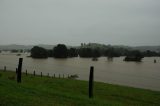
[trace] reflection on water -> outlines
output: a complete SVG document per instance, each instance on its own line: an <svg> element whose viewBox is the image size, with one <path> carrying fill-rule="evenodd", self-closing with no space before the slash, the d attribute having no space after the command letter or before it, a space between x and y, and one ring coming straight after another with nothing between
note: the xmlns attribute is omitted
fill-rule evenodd
<svg viewBox="0 0 160 106"><path fill-rule="evenodd" d="M116 84L125 85L136 87L151 89L156 90L160 90L160 58L158 57L154 57L144 58L142 62L127 62L123 61L123 57L108 59L106 57L102 57L97 60L99 61L94 61L93 62L91 58L78 58L58 59L51 58L45 59L34 59L25 57L28 55L15 56L17 55L4 55L0 54L0 68L2 68L7 65L7 69L14 70L16 69L18 63L18 59L19 57L23 57L24 58L23 67L23 71L28 70L28 72L33 73L34 70L36 70L36 73L40 74L40 72L46 73L44 74L50 73L50 75L56 74L58 77L58 74L65 74L66 76L69 74L78 74L79 78L80 79L84 80L88 80L90 66L94 66L95 68L95 80L103 82ZM154 63L154 59L156 59L156 63Z"/></svg>
<svg viewBox="0 0 160 106"><path fill-rule="evenodd" d="M115 58L111 57L107 57L108 62L113 62L113 59Z"/></svg>

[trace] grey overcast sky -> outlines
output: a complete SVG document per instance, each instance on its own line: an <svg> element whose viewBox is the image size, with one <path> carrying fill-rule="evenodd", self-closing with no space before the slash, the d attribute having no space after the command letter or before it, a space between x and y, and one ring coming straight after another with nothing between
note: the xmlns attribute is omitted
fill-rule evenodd
<svg viewBox="0 0 160 106"><path fill-rule="evenodd" d="M80 43L97 43L117 45L141 46L142 45L160 45L160 0L0 0L0 44L23 44L27 45L30 44L52 44L63 43L69 45L80 45Z"/></svg>

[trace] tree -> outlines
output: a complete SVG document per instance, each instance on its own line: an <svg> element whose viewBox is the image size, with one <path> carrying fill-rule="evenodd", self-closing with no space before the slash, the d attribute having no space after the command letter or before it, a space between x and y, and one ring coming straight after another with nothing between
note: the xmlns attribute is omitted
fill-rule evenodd
<svg viewBox="0 0 160 106"><path fill-rule="evenodd" d="M48 54L48 57L53 57L53 50L47 50Z"/></svg>
<svg viewBox="0 0 160 106"><path fill-rule="evenodd" d="M93 49L92 52L92 57L100 57L101 56L100 51L99 49Z"/></svg>
<svg viewBox="0 0 160 106"><path fill-rule="evenodd" d="M48 56L47 50L41 47L35 46L31 49L31 57L36 58L47 58Z"/></svg>
<svg viewBox="0 0 160 106"><path fill-rule="evenodd" d="M55 48L54 46L53 53L53 57L58 58L67 58L68 54L68 52L67 47L63 44L58 44Z"/></svg>
<svg viewBox="0 0 160 106"><path fill-rule="evenodd" d="M92 49L90 48L80 48L78 52L79 56L82 57L92 57Z"/></svg>
<svg viewBox="0 0 160 106"><path fill-rule="evenodd" d="M140 51L136 50L132 50L134 51L129 51L127 55L128 56L136 57L143 58L143 55Z"/></svg>
<svg viewBox="0 0 160 106"><path fill-rule="evenodd" d="M132 50L134 51L129 51L127 55L124 59L124 61L136 61L140 62L142 60L143 56L141 52L137 50Z"/></svg>
<svg viewBox="0 0 160 106"><path fill-rule="evenodd" d="M12 52L10 53L17 53L19 51L15 49L14 49L10 51Z"/></svg>
<svg viewBox="0 0 160 106"><path fill-rule="evenodd" d="M108 48L105 52L105 56L109 57L110 58L115 57L119 57L120 55L120 51L117 50L116 52L116 48L115 50L113 47Z"/></svg>
<svg viewBox="0 0 160 106"><path fill-rule="evenodd" d="M153 51L148 50L143 52L143 56L147 57L160 56L160 53Z"/></svg>
<svg viewBox="0 0 160 106"><path fill-rule="evenodd" d="M68 51L68 56L71 57L77 57L78 55L77 49L73 48L70 48Z"/></svg>
<svg viewBox="0 0 160 106"><path fill-rule="evenodd" d="M21 49L18 51L21 53L23 53L23 50Z"/></svg>

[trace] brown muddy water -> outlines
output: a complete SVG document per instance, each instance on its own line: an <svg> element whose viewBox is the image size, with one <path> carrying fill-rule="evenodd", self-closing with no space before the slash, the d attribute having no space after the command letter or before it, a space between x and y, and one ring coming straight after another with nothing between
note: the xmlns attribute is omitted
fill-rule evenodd
<svg viewBox="0 0 160 106"><path fill-rule="evenodd" d="M16 54L0 54L0 69L3 69L4 66L6 66L8 70L12 70L15 71L18 64L18 59L22 56L24 60L23 63L23 73L27 69L29 73L33 73L34 69L36 72L36 74L40 74L40 72L43 72L46 76L48 72L52 77L54 73L58 78L59 74L64 74L66 78L69 75L77 74L79 77L78 79L84 80L88 80L90 66L94 66L95 70L94 71L94 80L96 81L114 84L124 85L141 88L156 90L160 91L160 57L148 57L144 58L142 62L125 62L123 61L124 57L122 57L114 58L113 61L109 60L105 57L102 57L97 60L99 61L94 61L93 62L91 58L82 58L76 57L78 58L58 59L53 58L43 59L34 59L26 57L29 54L24 54L20 56L16 56ZM154 59L156 59L158 63L154 63Z"/></svg>

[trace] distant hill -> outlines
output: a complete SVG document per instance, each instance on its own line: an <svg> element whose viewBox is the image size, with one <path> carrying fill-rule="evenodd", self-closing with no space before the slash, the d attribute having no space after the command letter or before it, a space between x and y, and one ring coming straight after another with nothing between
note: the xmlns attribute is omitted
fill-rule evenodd
<svg viewBox="0 0 160 106"><path fill-rule="evenodd" d="M139 46L135 47L131 47L134 49L141 50L139 51L144 51L148 50L153 51L160 52L160 46Z"/></svg>
<svg viewBox="0 0 160 106"><path fill-rule="evenodd" d="M48 49L53 49L54 45L46 45L42 44L38 45L18 45L12 44L14 45L0 45L0 50L14 50L12 49L21 50L19 49L27 50L31 50L29 49L33 48L33 46L38 46Z"/></svg>
<svg viewBox="0 0 160 106"><path fill-rule="evenodd" d="M30 45L26 46L27 45L18 45L14 44L12 45L0 45L0 50L8 50L19 49L17 50L22 49L30 49L34 46Z"/></svg>

